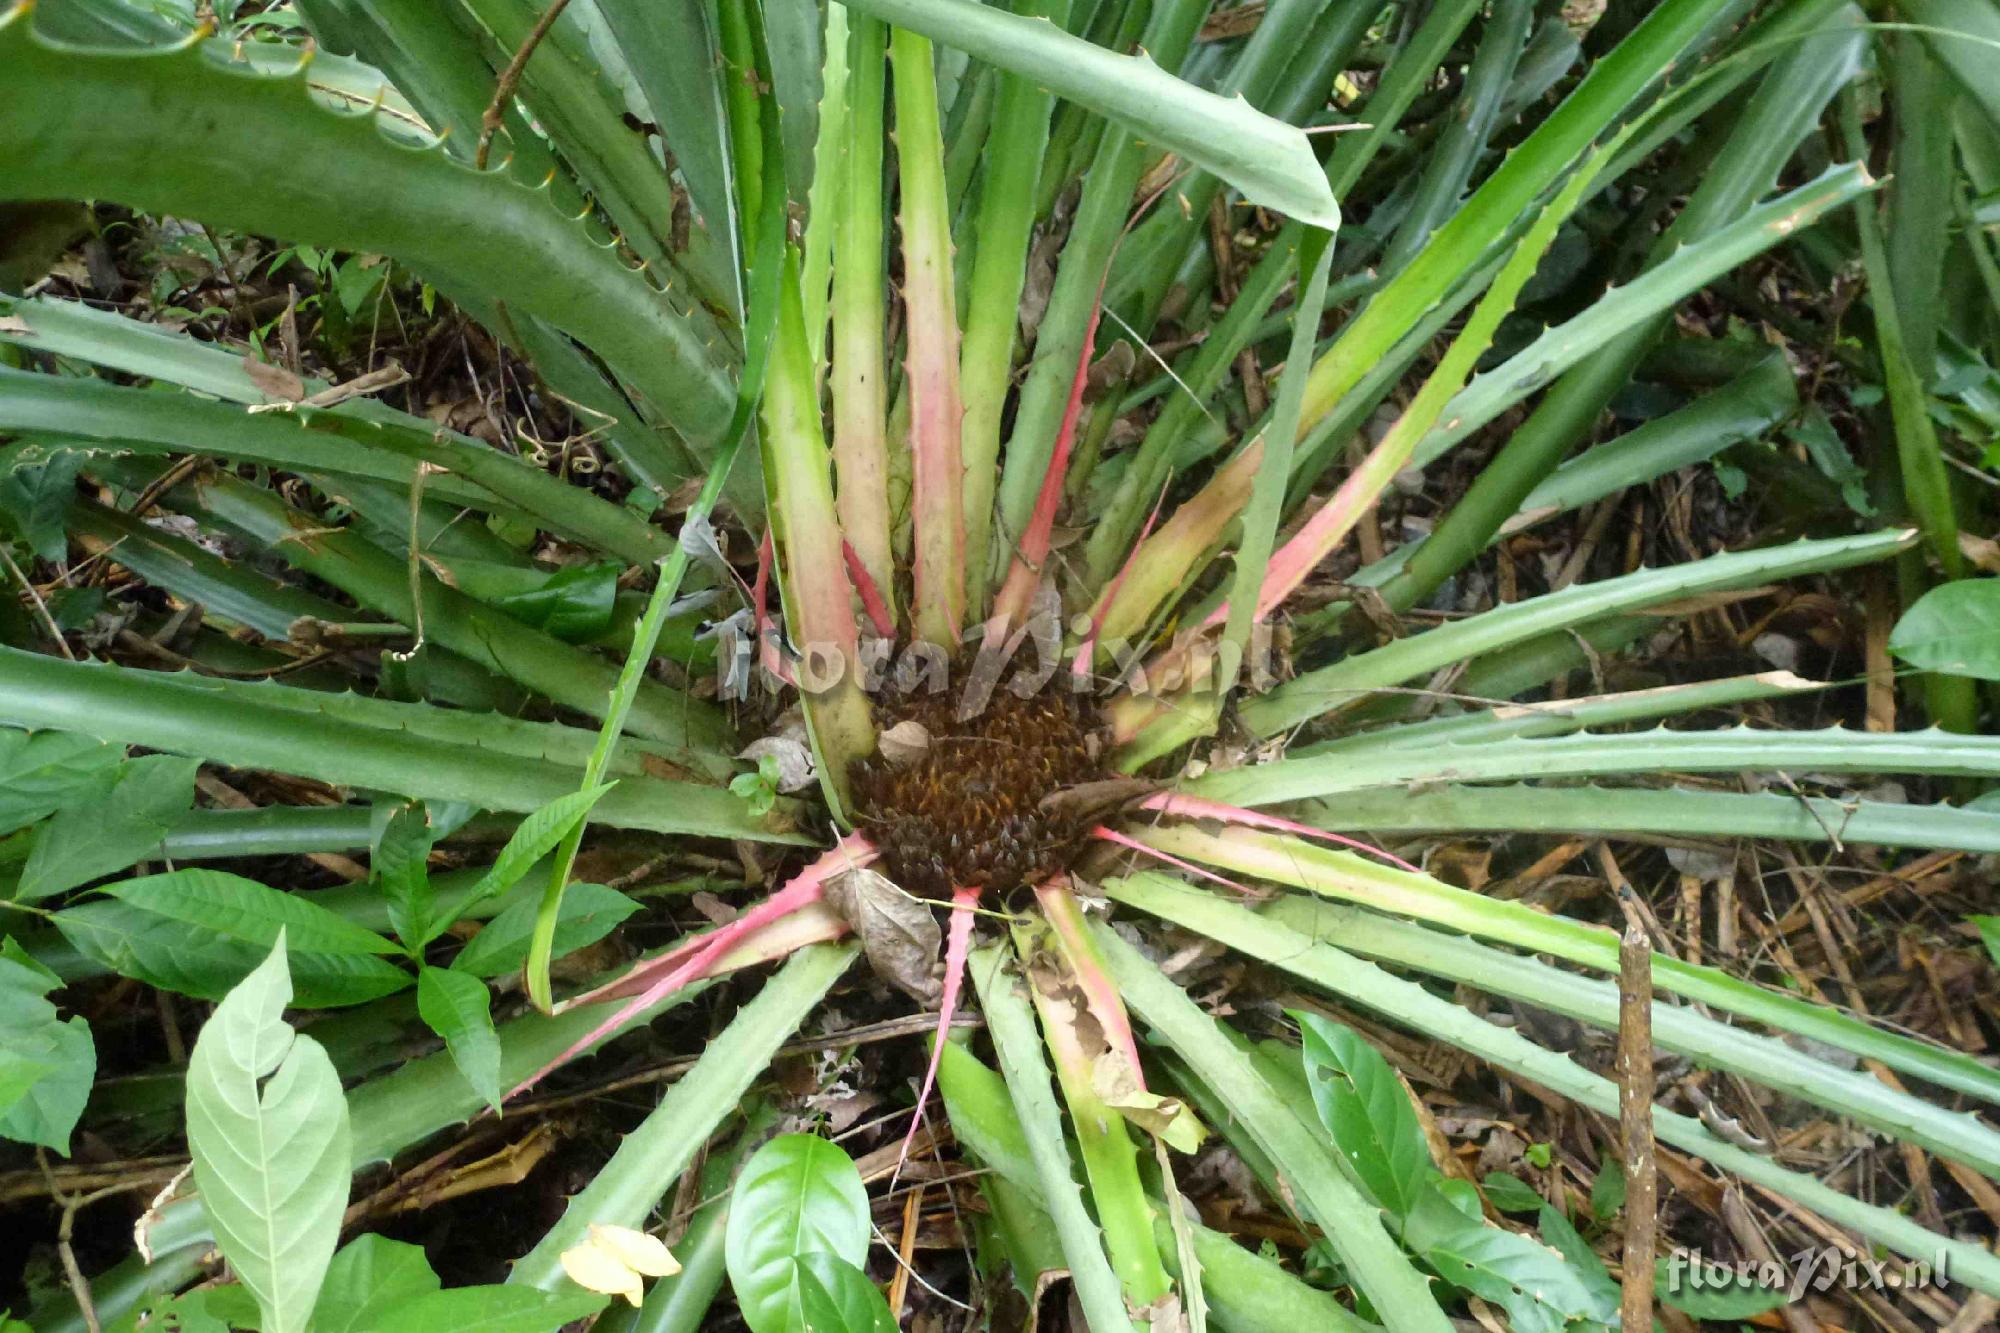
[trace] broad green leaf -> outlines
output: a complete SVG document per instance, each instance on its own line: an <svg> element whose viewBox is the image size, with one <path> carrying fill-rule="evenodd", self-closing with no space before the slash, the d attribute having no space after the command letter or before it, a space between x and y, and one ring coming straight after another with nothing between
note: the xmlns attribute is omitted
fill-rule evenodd
<svg viewBox="0 0 2000 1333"><path fill-rule="evenodd" d="M1317 1111L1336 1148L1374 1199L1396 1219L1407 1217L1419 1193L1436 1173L1418 1118L1402 1082L1379 1052L1350 1028L1318 1015L1294 1010L1292 1016L1302 1028L1304 1068Z"/></svg>
<svg viewBox="0 0 2000 1333"><path fill-rule="evenodd" d="M443 1328L459 1333L552 1333L603 1308L607 1300L599 1294L574 1290L554 1294L528 1287L494 1285L446 1289L419 1296L386 1313L381 1321L370 1326L370 1333L434 1333Z"/></svg>
<svg viewBox="0 0 2000 1333"><path fill-rule="evenodd" d="M565 793L524 816L487 873L457 906L460 914L473 902L505 891L524 877L537 861L549 853L616 783L605 783ZM432 938L450 924L449 920L433 923Z"/></svg>
<svg viewBox="0 0 2000 1333"><path fill-rule="evenodd" d="M1569 1264L1575 1273L1604 1300L1617 1302L1621 1294L1619 1285L1611 1276L1603 1261L1584 1239L1564 1214L1545 1203L1538 1216L1538 1231L1543 1242L1557 1251Z"/></svg>
<svg viewBox="0 0 2000 1333"><path fill-rule="evenodd" d="M76 450L58 450L34 466L0 468L0 531L12 530L45 560L60 561L66 553L67 541L63 518L68 505L75 495L75 478L85 455Z"/></svg>
<svg viewBox="0 0 2000 1333"><path fill-rule="evenodd" d="M137 908L269 949L283 930L300 953L381 954L395 951L391 942L298 894L286 893L240 876L206 868L194 867L121 882L107 887L108 895Z"/></svg>
<svg viewBox="0 0 2000 1333"><path fill-rule="evenodd" d="M126 868L156 850L173 822L192 807L198 760L168 755L149 755L127 761L109 787L77 793L36 831L34 846L22 874L16 897L28 901L38 900Z"/></svg>
<svg viewBox="0 0 2000 1333"><path fill-rule="evenodd" d="M1329 230L1339 228L1341 211L1304 132L1257 112L1242 98L1226 98L1171 76L1145 55L1121 55L1072 36L1055 25L968 0L853 0L850 8L919 33L1030 80L1119 123L1148 144L1173 152L1238 188L1250 201Z"/></svg>
<svg viewBox="0 0 2000 1333"><path fill-rule="evenodd" d="M1616 1157L1606 1155L1593 1182L1590 1199L1593 1216L1600 1222L1608 1222L1622 1208L1626 1197L1627 1183L1622 1165Z"/></svg>
<svg viewBox="0 0 2000 1333"><path fill-rule="evenodd" d="M1662 1303L1700 1320L1731 1321L1751 1319L1785 1305L1789 1298L1784 1285L1763 1286L1747 1274L1728 1268L1700 1264L1682 1253L1658 1258L1655 1270L1655 1293Z"/></svg>
<svg viewBox="0 0 2000 1333"><path fill-rule="evenodd" d="M64 909L51 919L71 945L110 971L162 989L207 1000L218 1000L253 970L269 949L264 941L228 936L209 928L156 913L149 908L107 899ZM300 1006L314 1008L358 1004L408 987L411 975L375 954L301 952L290 959Z"/></svg>
<svg viewBox="0 0 2000 1333"><path fill-rule="evenodd" d="M1951 581L1930 590L1905 612L1894 627L1888 643L1889 652L1913 667L1947 674L2000 681L2000 578L1977 578Z"/></svg>
<svg viewBox="0 0 2000 1333"><path fill-rule="evenodd" d="M287 1026L281 1015L292 997L282 928L269 957L221 1002L197 1039L187 1072L187 1132L196 1186L225 1259L258 1300L265 1333L303 1333L339 1237L352 1171L347 1107L338 1076L321 1045Z"/></svg>
<svg viewBox="0 0 2000 1333"><path fill-rule="evenodd" d="M810 1333L896 1333L897 1324L881 1292L861 1269L831 1254L815 1251L795 1260L803 1326Z"/></svg>
<svg viewBox="0 0 2000 1333"><path fill-rule="evenodd" d="M378 833L371 861L375 882L387 901L391 926L412 953L419 953L432 934L430 927L434 898L428 871L428 855L437 835L424 802L410 802L394 807Z"/></svg>
<svg viewBox="0 0 2000 1333"><path fill-rule="evenodd" d="M1481 1183L1481 1187L1488 1201L1501 1212L1512 1213L1538 1212L1545 1202L1541 1195L1519 1177L1503 1172L1488 1173Z"/></svg>
<svg viewBox="0 0 2000 1333"><path fill-rule="evenodd" d="M374 1333L405 1304L440 1290L440 1282L421 1247L371 1234L360 1235L339 1250L329 1264L314 1312L313 1333Z"/></svg>
<svg viewBox="0 0 2000 1333"><path fill-rule="evenodd" d="M866 1260L871 1232L867 1194L854 1164L839 1147L814 1135L788 1133L765 1145L745 1164L732 1190L725 1251L726 1267L744 1319L754 1333L803 1333L805 1326L797 1260L812 1253L826 1253L857 1267Z"/></svg>
<svg viewBox="0 0 2000 1333"><path fill-rule="evenodd" d="M525 898L508 906L483 927L451 962L451 970L492 978L518 969L526 959L540 902ZM624 894L599 884L580 882L569 885L561 904L551 957L560 957L597 941L638 910L640 904Z"/></svg>
<svg viewBox="0 0 2000 1333"><path fill-rule="evenodd" d="M0 949L0 1137L46 1146L68 1155L70 1134L89 1097L97 1066L94 1043L87 1022L79 1015L63 1021L46 995L61 984L58 977L34 961L9 938Z"/></svg>
<svg viewBox="0 0 2000 1333"><path fill-rule="evenodd" d="M1974 915L1967 918L1977 929L1996 967L2000 967L2000 916L1986 915Z"/></svg>
<svg viewBox="0 0 2000 1333"><path fill-rule="evenodd" d="M1618 1300L1590 1287L1558 1252L1535 1240L1464 1216L1439 1188L1443 1182L1435 1179L1411 1216L1410 1242L1445 1280L1498 1305L1509 1314L1511 1327L1519 1333L1559 1333L1567 1322L1580 1319L1606 1323L1617 1314Z"/></svg>
<svg viewBox="0 0 2000 1333"><path fill-rule="evenodd" d="M419 975L417 987L418 1012L427 1025L445 1040L455 1063L471 1087L498 1113L500 1106L500 1047L490 1010L490 999L484 982L471 973L425 966Z"/></svg>
<svg viewBox="0 0 2000 1333"><path fill-rule="evenodd" d="M500 598L495 603L517 619L570 643L585 641L605 632L611 622L621 566L615 562L601 562L562 569L546 578L538 588Z"/></svg>
<svg viewBox="0 0 2000 1333"><path fill-rule="evenodd" d="M124 748L76 733L48 730L32 732L10 728L0 731L0 832L9 832L49 815L74 795L93 789L124 761Z"/></svg>

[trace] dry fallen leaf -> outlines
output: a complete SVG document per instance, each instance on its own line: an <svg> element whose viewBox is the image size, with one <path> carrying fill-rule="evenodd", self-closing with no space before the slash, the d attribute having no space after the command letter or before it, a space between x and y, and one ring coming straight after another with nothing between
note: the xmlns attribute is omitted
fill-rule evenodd
<svg viewBox="0 0 2000 1333"><path fill-rule="evenodd" d="M681 1267L663 1242L644 1232L622 1226L591 1223L585 1243L563 1251L559 1257L562 1268L573 1281L591 1291L623 1297L635 1308L644 1300L642 1276L665 1277L678 1273Z"/></svg>
<svg viewBox="0 0 2000 1333"><path fill-rule="evenodd" d="M241 359L242 368L252 383L267 400L291 403L297 403L305 397L305 386L300 377L286 368L261 361L245 354Z"/></svg>
<svg viewBox="0 0 2000 1333"><path fill-rule="evenodd" d="M740 751L737 757L757 763L767 754L777 761L778 789L785 793L796 792L812 785L816 779L811 751L802 738L786 735L761 737Z"/></svg>
<svg viewBox="0 0 2000 1333"><path fill-rule="evenodd" d="M932 973L942 948L942 934L929 902L909 895L880 873L863 867L829 880L825 888L826 900L852 928L877 974L924 1004L936 1003L942 987Z"/></svg>
<svg viewBox="0 0 2000 1333"><path fill-rule="evenodd" d="M881 732L878 738L878 745L881 756L887 763L898 766L910 763L922 757L930 747L931 739L929 731L914 719L907 719Z"/></svg>
<svg viewBox="0 0 2000 1333"><path fill-rule="evenodd" d="M664 1242L649 1233L622 1226L593 1223L588 1228L590 1243L614 1255L635 1272L649 1277L668 1277L678 1273L681 1267Z"/></svg>
<svg viewBox="0 0 2000 1333"><path fill-rule="evenodd" d="M1171 1148L1182 1153L1193 1153L1209 1133L1186 1104L1177 1099L1149 1092L1141 1087L1127 1059L1114 1050L1108 1049L1092 1063L1092 1089L1106 1105L1140 1128L1157 1136Z"/></svg>

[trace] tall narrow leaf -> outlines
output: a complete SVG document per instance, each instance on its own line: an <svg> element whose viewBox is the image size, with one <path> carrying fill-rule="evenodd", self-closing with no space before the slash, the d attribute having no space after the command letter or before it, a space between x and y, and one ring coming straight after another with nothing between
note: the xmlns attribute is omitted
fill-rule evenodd
<svg viewBox="0 0 2000 1333"><path fill-rule="evenodd" d="M951 650L956 647L965 612L965 531L963 505L962 407L959 386L959 339L937 94L931 43L915 32L896 28L891 35L900 177L904 296L908 323L905 369L908 380L913 482L915 632L922 638Z"/></svg>

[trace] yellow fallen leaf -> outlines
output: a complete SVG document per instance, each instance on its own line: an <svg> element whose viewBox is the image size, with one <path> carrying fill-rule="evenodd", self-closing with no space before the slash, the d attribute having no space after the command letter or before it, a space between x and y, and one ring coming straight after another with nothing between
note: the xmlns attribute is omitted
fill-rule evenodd
<svg viewBox="0 0 2000 1333"><path fill-rule="evenodd" d="M640 1276L614 1254L591 1242L563 1251L560 1255L560 1262L566 1274L579 1285L589 1290L609 1295L622 1296L635 1308L642 1303L643 1287Z"/></svg>
<svg viewBox="0 0 2000 1333"><path fill-rule="evenodd" d="M669 1277L681 1272L681 1266L661 1240L646 1232L616 1225L592 1223L588 1229L591 1244L615 1256L634 1272L651 1277Z"/></svg>

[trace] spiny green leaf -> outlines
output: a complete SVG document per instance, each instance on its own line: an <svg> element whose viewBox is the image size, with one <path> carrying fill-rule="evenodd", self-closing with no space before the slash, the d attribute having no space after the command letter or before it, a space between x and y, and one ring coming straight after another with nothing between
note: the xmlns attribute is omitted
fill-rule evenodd
<svg viewBox="0 0 2000 1333"><path fill-rule="evenodd" d="M424 272L443 287L504 301L515 317L537 316L582 338L693 439L713 439L727 420L731 396L719 358L701 345L696 327L578 224L561 216L546 193L520 185L505 172L478 173L436 151L416 151L385 139L367 116L337 114L311 105L303 78L266 77L224 67L195 47L146 51L87 51L57 47L34 34L23 6L0 22L0 59L20 93L0 109L0 196L30 198L92 197L292 240L394 256ZM205 127L198 137L183 132L193 122Z"/></svg>
<svg viewBox="0 0 2000 1333"><path fill-rule="evenodd" d="M320 1044L286 1026L281 1014L292 997L282 928L268 958L222 1001L198 1037L187 1073L187 1129L195 1184L226 1260L259 1301L265 1333L304 1333L336 1243L349 1190L351 1164L348 1114L338 1075Z"/></svg>
<svg viewBox="0 0 2000 1333"><path fill-rule="evenodd" d="M1119 123L1145 142L1176 153L1240 189L1248 200L1331 231L1340 225L1340 210L1304 132L1257 112L1242 98L1225 98L1171 76L1146 56L1116 53L1076 38L1047 21L1026 18L968 0L855 0L850 7L971 53L977 58L1024 77Z"/></svg>

